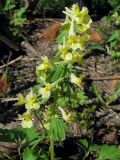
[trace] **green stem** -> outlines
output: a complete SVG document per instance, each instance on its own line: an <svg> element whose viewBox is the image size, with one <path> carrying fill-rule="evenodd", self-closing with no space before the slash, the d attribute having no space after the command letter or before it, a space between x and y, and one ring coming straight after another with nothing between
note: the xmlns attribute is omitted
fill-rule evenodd
<svg viewBox="0 0 120 160"><path fill-rule="evenodd" d="M37 112L35 111L34 113L37 119L38 119L42 126L46 134L47 132L47 131L42 122Z"/></svg>
<svg viewBox="0 0 120 160"><path fill-rule="evenodd" d="M50 160L54 160L54 138L52 136L50 139L50 151L49 149L50 153Z"/></svg>

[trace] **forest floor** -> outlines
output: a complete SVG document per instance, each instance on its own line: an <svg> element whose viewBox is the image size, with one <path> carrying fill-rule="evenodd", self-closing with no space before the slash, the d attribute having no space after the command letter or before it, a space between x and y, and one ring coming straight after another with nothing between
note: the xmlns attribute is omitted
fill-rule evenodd
<svg viewBox="0 0 120 160"><path fill-rule="evenodd" d="M54 55L55 51L57 51L57 46L55 43L55 39L59 31L60 25L63 20L53 19L41 20L43 19L34 19L36 20L30 21L26 24L24 29L27 31L26 35L27 39L21 43L21 50L25 52L20 55L20 54L14 58L10 59L6 66L1 64L0 69L1 76L0 77L0 87L1 92L0 99L0 128L5 129L10 129L17 128L19 125L18 117L17 114L22 112L22 109L13 105L16 101L16 94L21 93L26 94L30 87L32 87L36 82L36 72L35 74L36 65L39 64L41 56L46 55L50 58ZM77 66L77 70L82 70L88 79L85 86L86 93L89 97L90 89L90 85L93 81L99 89L101 93L104 97L105 101L113 94L116 86L120 84L120 60L113 61L109 55L108 55L99 51L94 50L85 57L84 63L81 68L81 66ZM94 95L90 95L89 105L99 104L98 105L93 117L94 121L93 137L95 143L115 144L120 145L120 99L119 101L120 96L118 97L116 102L112 104L109 108L105 109L96 101L96 97ZM71 137L78 137L85 136L89 130L82 129L78 124L74 124L70 127L71 133L72 131ZM95 30L99 22L93 24L91 31L91 44L95 41L104 45L104 39L102 39L102 35ZM7 152L11 152L15 146L9 143L5 143L1 141L0 144L0 151ZM7 79L3 80L2 78L3 72L7 66L8 70Z"/></svg>

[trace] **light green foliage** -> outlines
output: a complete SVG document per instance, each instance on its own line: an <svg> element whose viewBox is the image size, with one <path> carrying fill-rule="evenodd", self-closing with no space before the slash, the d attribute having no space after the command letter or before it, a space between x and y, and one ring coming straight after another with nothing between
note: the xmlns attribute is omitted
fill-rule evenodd
<svg viewBox="0 0 120 160"><path fill-rule="evenodd" d="M90 45L87 47L87 49L89 53L95 50L102 51L100 52L105 52L106 51L104 47L103 48L100 44L96 43L94 43Z"/></svg>
<svg viewBox="0 0 120 160"><path fill-rule="evenodd" d="M114 12L111 16L111 22L117 26L119 26L120 24L120 14L119 16L118 12Z"/></svg>
<svg viewBox="0 0 120 160"><path fill-rule="evenodd" d="M15 6L15 1L13 0L6 0L6 2L4 7L3 10L2 8L3 12L7 12L10 11L15 8L16 4Z"/></svg>
<svg viewBox="0 0 120 160"><path fill-rule="evenodd" d="M95 84L93 82L92 84L92 88L95 95L98 99L101 104L101 105L106 106L106 104L102 96L101 95L100 91L99 90Z"/></svg>
<svg viewBox="0 0 120 160"><path fill-rule="evenodd" d="M95 157L93 158L96 160L119 160L120 158L120 149L118 148L114 145L101 145L93 144L89 143L86 139L82 139L78 142L76 143L82 148L84 152L84 156L82 160L84 160L88 158L90 153L95 153L95 152L97 153Z"/></svg>
<svg viewBox="0 0 120 160"><path fill-rule="evenodd" d="M93 82L92 84L92 90L97 98L99 102L102 106L107 107L117 100L118 96L119 98L120 90L120 85L117 86L114 91L112 95L108 97L110 98L106 99L105 101L101 94L99 90L95 84Z"/></svg>
<svg viewBox="0 0 120 160"><path fill-rule="evenodd" d="M39 132L34 128L20 128L16 129L10 129L12 130L6 129L0 129L0 141L3 142L9 142L16 143L18 153L20 157L22 157L22 153L23 147L24 145L23 158L24 159L26 160L29 159L33 160L38 158L39 156L41 159L42 160L48 160L47 155L45 151L44 149L43 151L43 146L40 150L39 148L39 144L43 142L45 138L45 135L44 135ZM0 153L0 156L5 158L5 157L9 159L10 159L14 160L8 155Z"/></svg>
<svg viewBox="0 0 120 160"><path fill-rule="evenodd" d="M24 24L27 19L24 15L26 11L26 8L25 7L21 7L21 8L15 11L15 13L14 13L11 21L10 24L16 26L20 26Z"/></svg>
<svg viewBox="0 0 120 160"><path fill-rule="evenodd" d="M23 160L36 160L37 158L38 157L34 154L33 153L32 151L29 147L25 149L23 153Z"/></svg>
<svg viewBox="0 0 120 160"><path fill-rule="evenodd" d="M120 158L120 148L119 150L116 146L112 146L104 145L100 148L99 155L99 157L95 160L119 160Z"/></svg>
<svg viewBox="0 0 120 160"><path fill-rule="evenodd" d="M27 19L26 15L24 14L27 12L27 8L23 6L23 2L19 0L15 1L17 0L7 0L2 4L4 4L2 8L0 9L0 13L3 13L7 15L8 18L9 16L9 25L5 27L8 27L9 32L13 35L11 36L17 37L17 38L22 36L22 34L19 28L20 27L22 27L26 21Z"/></svg>
<svg viewBox="0 0 120 160"><path fill-rule="evenodd" d="M65 140L65 137L67 129L66 124L62 121L56 117L55 117L51 119L50 123L50 127L48 132L50 133L48 133L50 138L51 137L53 136L55 141L60 141Z"/></svg>
<svg viewBox="0 0 120 160"><path fill-rule="evenodd" d="M114 92L109 98L107 104L108 102L108 106L109 105L116 101L117 99L120 95L120 83L116 88Z"/></svg>
<svg viewBox="0 0 120 160"><path fill-rule="evenodd" d="M109 4L110 4L113 9L113 13L114 11L118 11L119 13L120 5L119 0L113 0L115 1L111 0L107 0Z"/></svg>
<svg viewBox="0 0 120 160"><path fill-rule="evenodd" d="M107 51L108 54L114 59L119 59L120 57L120 53L119 49L120 39L119 40L120 35L120 31L119 30L115 30L108 39L108 44L110 45L106 45Z"/></svg>

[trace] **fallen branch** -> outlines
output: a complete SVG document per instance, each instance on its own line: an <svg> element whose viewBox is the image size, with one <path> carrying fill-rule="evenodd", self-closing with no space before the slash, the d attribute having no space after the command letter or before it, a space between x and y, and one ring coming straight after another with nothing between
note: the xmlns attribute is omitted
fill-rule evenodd
<svg viewBox="0 0 120 160"><path fill-rule="evenodd" d="M0 34L0 40L8 46L16 51L16 52L19 51L19 47L13 42L9 39L3 35Z"/></svg>
<svg viewBox="0 0 120 160"><path fill-rule="evenodd" d="M21 45L26 51L26 52L29 57L33 57L34 56L38 57L38 52L39 51L35 50L35 48L26 40L22 42Z"/></svg>
<svg viewBox="0 0 120 160"><path fill-rule="evenodd" d="M0 100L2 103L6 102L17 101L19 99L17 98L0 98Z"/></svg>
<svg viewBox="0 0 120 160"><path fill-rule="evenodd" d="M19 56L19 57L11 61L6 64L0 66L0 70L1 69L10 65L20 60L23 56Z"/></svg>
<svg viewBox="0 0 120 160"><path fill-rule="evenodd" d="M101 77L91 77L87 79L94 81L98 81L109 80L120 80L120 75L117 76L115 75L111 76Z"/></svg>

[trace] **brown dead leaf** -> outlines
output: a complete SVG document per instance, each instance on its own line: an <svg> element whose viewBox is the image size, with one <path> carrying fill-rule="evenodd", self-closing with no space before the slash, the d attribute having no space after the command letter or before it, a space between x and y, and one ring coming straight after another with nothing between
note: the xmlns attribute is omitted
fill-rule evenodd
<svg viewBox="0 0 120 160"><path fill-rule="evenodd" d="M90 41L93 42L103 43L103 41L101 35L97 32L95 31L91 33L90 37Z"/></svg>
<svg viewBox="0 0 120 160"><path fill-rule="evenodd" d="M52 43L55 39L58 34L60 26L61 26L61 23L59 22L57 22L53 24L49 26L50 27L46 29L42 32L41 39L41 40L47 42Z"/></svg>
<svg viewBox="0 0 120 160"><path fill-rule="evenodd" d="M108 87L110 90L114 90L116 86L117 82L117 80L110 80L108 86Z"/></svg>
<svg viewBox="0 0 120 160"><path fill-rule="evenodd" d="M0 75L0 92L2 93L6 93L8 91L9 85L8 80L6 78L5 79L3 75Z"/></svg>

